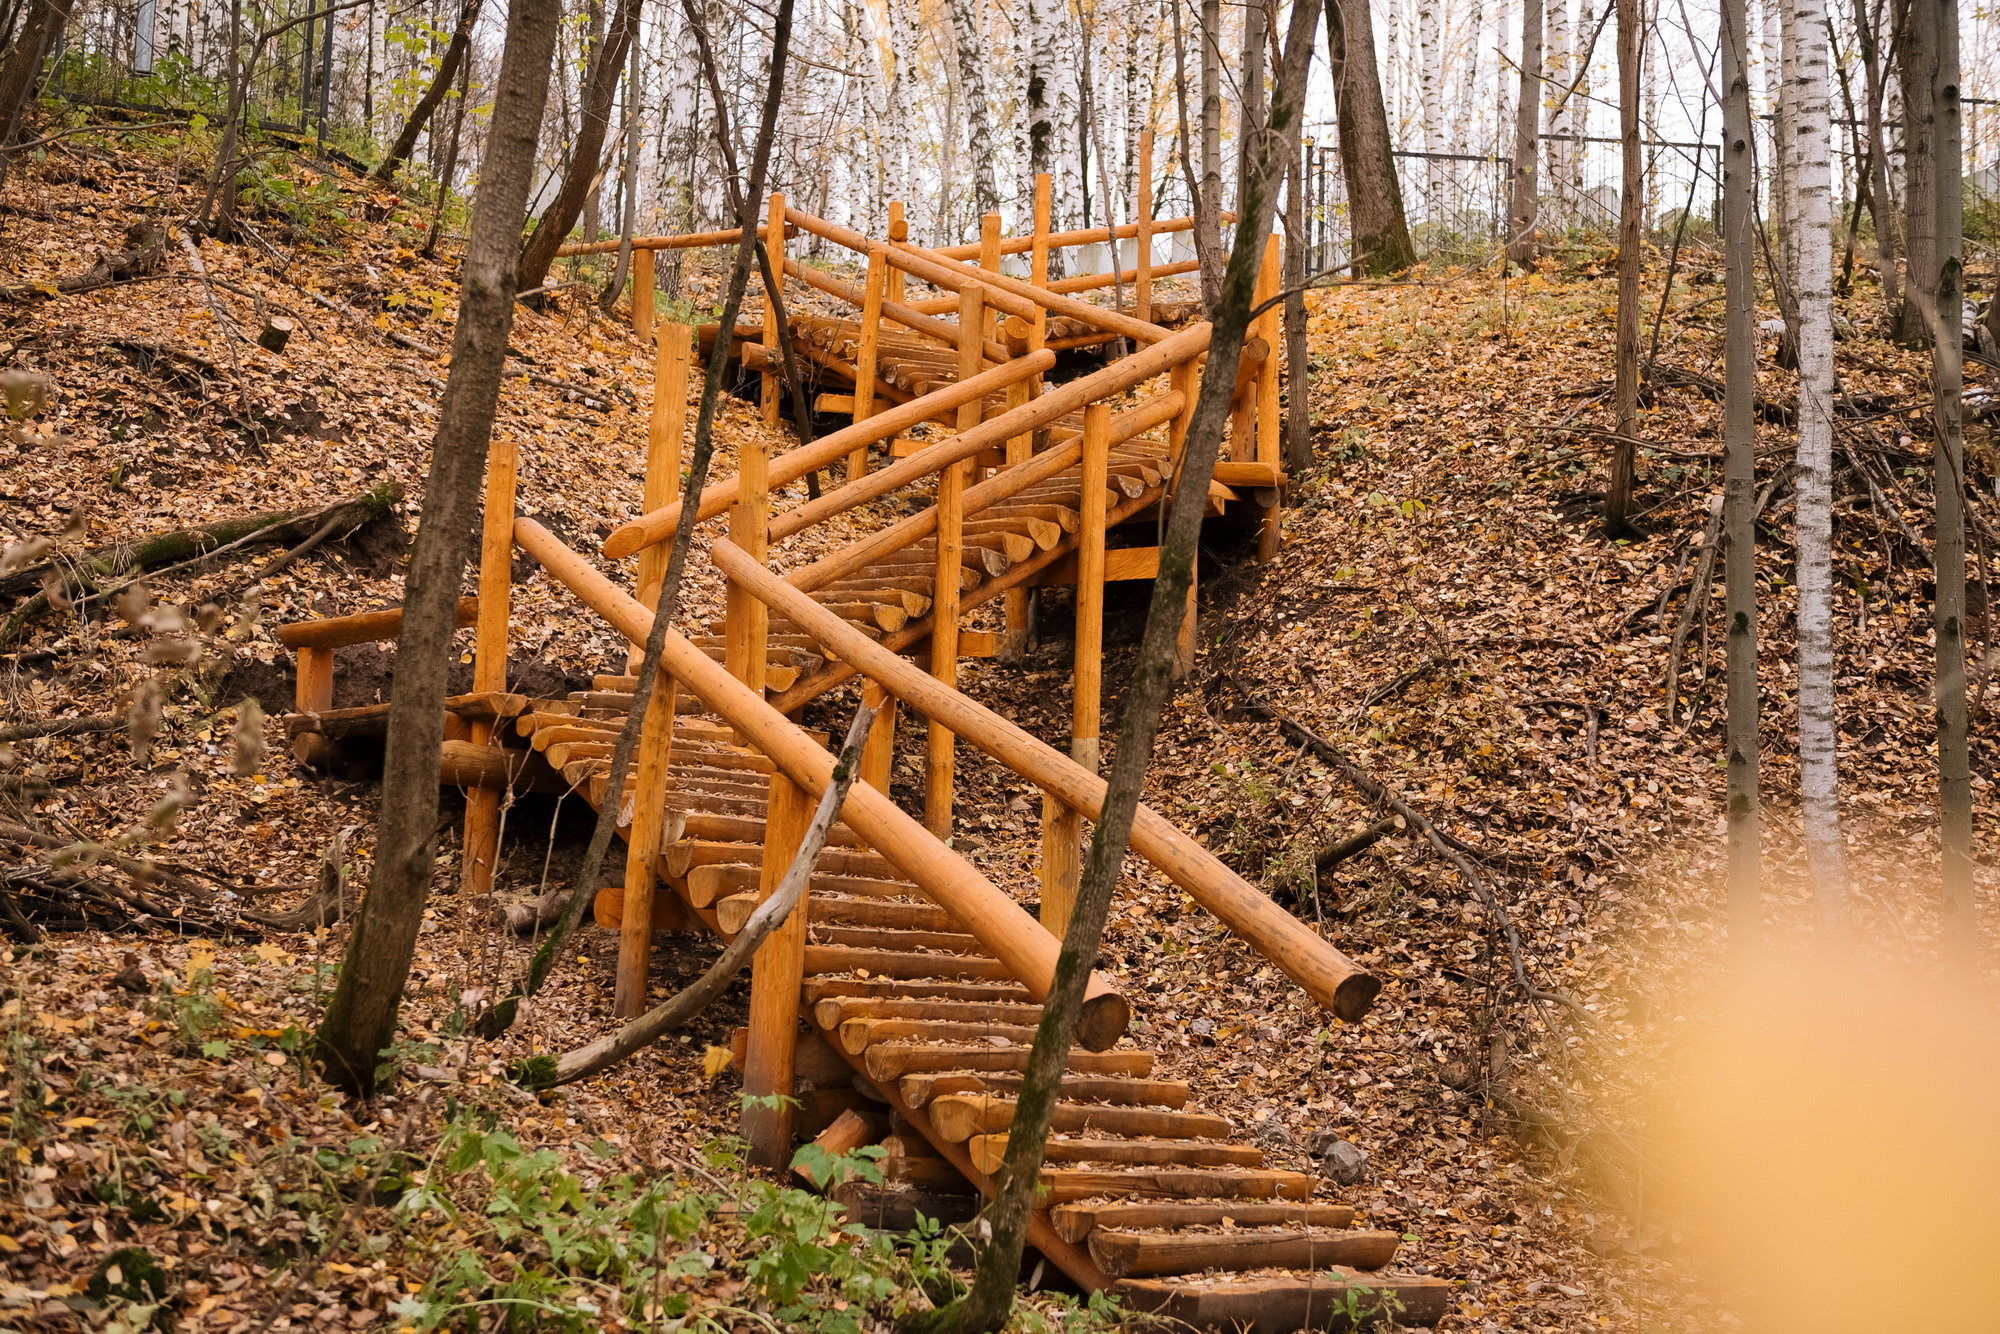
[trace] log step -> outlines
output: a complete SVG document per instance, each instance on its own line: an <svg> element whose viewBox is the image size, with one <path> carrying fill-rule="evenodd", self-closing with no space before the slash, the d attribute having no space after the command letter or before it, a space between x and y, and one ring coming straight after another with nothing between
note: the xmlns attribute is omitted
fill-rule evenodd
<svg viewBox="0 0 2000 1334"><path fill-rule="evenodd" d="M1234 1330L1242 1334L1292 1334L1300 1329L1346 1331L1358 1323L1426 1327L1435 1325L1451 1308L1453 1284L1442 1278L1364 1274L1338 1268L1305 1276L1269 1278L1163 1279L1134 1278L1116 1281L1109 1290L1131 1307L1190 1327Z"/></svg>
<svg viewBox="0 0 2000 1334"><path fill-rule="evenodd" d="M1182 1199L1275 1199L1305 1201L1311 1197L1316 1178L1309 1174L1279 1169L1245 1170L1153 1169L1055 1168L1042 1171L1041 1180L1049 1205L1101 1198L1124 1197Z"/></svg>
<svg viewBox="0 0 2000 1334"><path fill-rule="evenodd" d="M760 843L687 838L666 845L662 855L672 878L683 878L694 868L716 864L738 864L754 868L761 866L763 848ZM855 848L827 847L819 856L817 866L820 870L837 875L879 879L892 868L877 853Z"/></svg>
<svg viewBox="0 0 2000 1334"><path fill-rule="evenodd" d="M959 1042L1002 1041L1026 1048L1033 1041L1036 1029L1032 1026L983 1023L959 1023L921 1019L847 1019L838 1028L840 1046L851 1054L860 1055L876 1043L910 1041Z"/></svg>
<svg viewBox="0 0 2000 1334"><path fill-rule="evenodd" d="M1062 1078L1060 1096L1069 1102L1097 1102L1127 1106L1183 1107L1190 1096L1190 1087L1184 1081L1129 1079L1113 1077L1073 1075ZM953 1094L1004 1093L1018 1092L1022 1076L1009 1072L965 1073L907 1074L898 1085L905 1102L913 1107L923 1107L935 1098Z"/></svg>
<svg viewBox="0 0 2000 1334"><path fill-rule="evenodd" d="M977 937L967 933L846 926L813 922L811 928L813 938L817 943L877 948L894 951L935 951L951 954L967 955L983 953L984 949Z"/></svg>
<svg viewBox="0 0 2000 1334"><path fill-rule="evenodd" d="M823 923L833 921L856 926L907 927L948 927L956 923L944 909L927 902L911 902L895 899L851 898L813 893L809 901L808 919L816 929ZM715 903L720 930L734 934L755 908L759 896L755 893L738 893ZM927 1002L911 1001L918 1006Z"/></svg>
<svg viewBox="0 0 2000 1334"><path fill-rule="evenodd" d="M1040 1021L1043 1007L1032 1003L985 1002L938 998L892 997L873 996L869 997L829 997L815 1001L812 1017L821 1028L833 1029L846 1021L860 1019L929 1019L965 1024L983 1023L1031 1027Z"/></svg>
<svg viewBox="0 0 2000 1334"><path fill-rule="evenodd" d="M690 900L698 907L712 907L724 898L743 893L757 893L760 889L760 864L725 862L693 866L687 873L686 880ZM893 899L918 892L913 884L897 880L829 872L823 860L810 881L809 890L816 897L820 895Z"/></svg>
<svg viewBox="0 0 2000 1334"><path fill-rule="evenodd" d="M987 956L895 952L888 950L808 943L805 950L805 972L809 974L834 974L865 970L870 976L920 979L972 979L1013 981L1013 974L1000 960Z"/></svg>
<svg viewBox="0 0 2000 1334"><path fill-rule="evenodd" d="M954 1071L1024 1071L1029 1053L1027 1047L997 1048L989 1045L975 1046L928 1045L898 1042L873 1045L863 1054L862 1063L870 1078L887 1084L908 1074ZM1064 1067L1073 1073L1143 1078L1152 1073L1154 1054L1144 1050L1085 1051L1079 1048L1071 1051ZM1309 1193L1311 1177L1302 1177Z"/></svg>
<svg viewBox="0 0 2000 1334"><path fill-rule="evenodd" d="M889 979L824 978L807 977L801 989L808 1006L828 997L897 997L1027 1003L1031 1000L1025 988L1016 983L947 982L924 982Z"/></svg>
<svg viewBox="0 0 2000 1334"><path fill-rule="evenodd" d="M1113 1278L1197 1273L1209 1270L1288 1269L1315 1270L1338 1264L1366 1270L1380 1269L1393 1259L1401 1238L1396 1232L1283 1229L1243 1229L1228 1231L1136 1231L1098 1227L1089 1234L1088 1245L1093 1258Z"/></svg>
<svg viewBox="0 0 2000 1334"><path fill-rule="evenodd" d="M1130 1230L1234 1225L1248 1227L1299 1226L1326 1229L1346 1228L1351 1224L1356 1210L1349 1205L1238 1201L1229 1203L1162 1201L1059 1205L1051 1210L1051 1222L1060 1236L1071 1242L1081 1242L1097 1227Z"/></svg>
<svg viewBox="0 0 2000 1334"><path fill-rule="evenodd" d="M1044 1148L1044 1161L1054 1163L1126 1163L1138 1165L1183 1165L1195 1167L1228 1167L1257 1168L1263 1163L1263 1151L1252 1145L1177 1139L1067 1138L1051 1136ZM976 1169L989 1173L997 1171L1006 1148L1006 1133L975 1135L965 1142L968 1155Z"/></svg>
<svg viewBox="0 0 2000 1334"><path fill-rule="evenodd" d="M1234 1131L1230 1120L1211 1114L1064 1101L1057 1104L1050 1129L1057 1133L1082 1133L1097 1136L1144 1136L1170 1139L1225 1139ZM1017 1106L1016 1099L988 1094L951 1094L936 1098L929 1104L930 1121L947 1141L965 1141L977 1135L1004 1133L1013 1121Z"/></svg>

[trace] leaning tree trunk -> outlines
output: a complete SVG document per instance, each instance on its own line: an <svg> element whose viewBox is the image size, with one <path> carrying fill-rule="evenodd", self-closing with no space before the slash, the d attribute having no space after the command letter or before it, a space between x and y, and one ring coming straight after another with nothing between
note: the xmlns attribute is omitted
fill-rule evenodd
<svg viewBox="0 0 2000 1334"><path fill-rule="evenodd" d="M507 36L463 268L460 310L409 575L392 695L374 868L331 1003L317 1035L316 1059L329 1081L360 1097L373 1092L381 1051L389 1046L434 870L445 693L456 607L470 546L515 303L518 248L540 131L560 16L559 0L515 0L509 7Z"/></svg>
<svg viewBox="0 0 2000 1334"><path fill-rule="evenodd" d="M1749 37L1745 0L1723 0L1721 15L1724 140L1723 242L1725 250L1724 531L1726 543L1726 597L1728 929L1731 951L1741 960L1754 950L1761 929L1760 718L1757 661L1758 630L1755 576L1755 349L1756 299L1753 231L1757 186L1748 72Z"/></svg>
<svg viewBox="0 0 2000 1334"><path fill-rule="evenodd" d="M464 0L458 21L430 85L412 110L397 138L381 162L371 174L371 179L383 185L390 184L396 170L413 152L419 136L449 92L461 64L465 62L482 0Z"/></svg>
<svg viewBox="0 0 2000 1334"><path fill-rule="evenodd" d="M1515 122L1515 141L1509 185L1509 221L1507 247L1509 259L1524 269L1533 269L1539 256L1537 239L1540 144L1539 136L1542 101L1540 89L1544 25L1542 0L1523 0L1522 54Z"/></svg>
<svg viewBox="0 0 2000 1334"><path fill-rule="evenodd" d="M1339 72L1335 88L1340 155L1349 203L1352 249L1361 269L1371 274L1390 274L1410 268L1416 261L1397 175L1377 60L1370 0L1327 0L1325 7L1331 64Z"/></svg>
<svg viewBox="0 0 2000 1334"><path fill-rule="evenodd" d="M1834 371L1833 353L1829 61L1825 0L1790 0L1784 34L1788 63L1796 79L1787 89L1794 131L1787 166L1798 316L1798 440L1795 470L1797 563L1798 720L1803 816L1807 855L1823 922L1839 930L1846 916L1844 861L1839 818L1838 741L1834 679L1834 589L1832 573L1832 470Z"/></svg>
<svg viewBox="0 0 2000 1334"><path fill-rule="evenodd" d="M642 0L621 0L604 40L592 54L579 131L557 195L542 214L522 252L518 276L521 291L542 287L558 250L578 220L600 171L611 108L623 70L626 48L638 24Z"/></svg>
<svg viewBox="0 0 2000 1334"><path fill-rule="evenodd" d="M7 146L13 143L44 60L68 21L74 0L35 0L13 50L0 74L0 185L4 185L11 159Z"/></svg>

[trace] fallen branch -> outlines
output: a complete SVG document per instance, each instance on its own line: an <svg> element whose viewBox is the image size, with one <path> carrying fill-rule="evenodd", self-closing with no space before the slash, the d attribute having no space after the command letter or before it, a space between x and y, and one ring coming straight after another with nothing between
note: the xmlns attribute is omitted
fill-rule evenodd
<svg viewBox="0 0 2000 1334"><path fill-rule="evenodd" d="M864 703L848 729L830 783L817 806L799 848L779 885L757 909L715 963L694 983L614 1034L566 1053L552 1061L529 1062L520 1081L533 1088L552 1087L592 1075L619 1062L701 1014L749 962L765 938L784 921L803 898L815 864L858 770L861 749L875 718L876 708Z"/></svg>
<svg viewBox="0 0 2000 1334"><path fill-rule="evenodd" d="M1257 698L1226 672L1219 675L1242 700L1242 710L1275 724L1283 734L1313 750L1321 758L1340 771L1363 792L1387 806L1423 835L1453 867L1504 935L1515 981L1525 996L1534 999L1538 990L1529 979L1519 936L1509 914L1471 862L1445 839L1433 823L1410 806L1393 790L1356 765L1332 743L1273 706Z"/></svg>
<svg viewBox="0 0 2000 1334"><path fill-rule="evenodd" d="M164 259L166 234L152 223L137 223L127 230L126 249L104 253L87 271L50 282L42 281L23 283L0 289L0 299L19 302L49 299L58 295L80 294L155 273Z"/></svg>
<svg viewBox="0 0 2000 1334"><path fill-rule="evenodd" d="M531 934L558 921L578 890L572 889L553 890L504 907L496 907L489 915L489 926L522 935Z"/></svg>
<svg viewBox="0 0 2000 1334"><path fill-rule="evenodd" d="M123 714L106 714L50 719L0 728L0 744L36 738L111 732L122 728L127 720Z"/></svg>
<svg viewBox="0 0 2000 1334"><path fill-rule="evenodd" d="M243 920L280 932L312 931L341 921L351 912L358 900L351 887L351 871L344 858L347 841L358 826L350 826L339 831L332 842L323 852L318 881L311 895L295 909L281 914L240 913Z"/></svg>
<svg viewBox="0 0 2000 1334"><path fill-rule="evenodd" d="M1322 850L1315 856L1315 872L1321 878L1342 862L1365 851L1383 838L1396 831L1399 825L1392 819L1385 819L1353 833Z"/></svg>

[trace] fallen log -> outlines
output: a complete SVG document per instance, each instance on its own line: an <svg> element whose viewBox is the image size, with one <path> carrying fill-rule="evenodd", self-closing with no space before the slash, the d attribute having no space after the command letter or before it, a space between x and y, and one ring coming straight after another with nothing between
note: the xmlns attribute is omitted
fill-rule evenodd
<svg viewBox="0 0 2000 1334"><path fill-rule="evenodd" d="M88 270L53 281L32 281L0 289L0 299L17 302L43 300L59 295L80 294L156 272L164 260L166 232L151 222L140 222L127 229L125 249L105 252Z"/></svg>

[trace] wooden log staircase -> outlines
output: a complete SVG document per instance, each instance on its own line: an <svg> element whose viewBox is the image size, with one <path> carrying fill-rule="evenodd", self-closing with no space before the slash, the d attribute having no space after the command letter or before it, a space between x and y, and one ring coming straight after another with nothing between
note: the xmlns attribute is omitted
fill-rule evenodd
<svg viewBox="0 0 2000 1334"><path fill-rule="evenodd" d="M876 242L772 202L768 242L804 232L850 247L869 261L852 333L795 321L802 343L853 369L850 426L785 454L751 455L698 499L702 520L728 519L708 548L730 591L725 613L687 636L671 630L620 813L627 851L624 885L598 891L595 920L620 934L616 1011L642 1012L654 929L702 925L730 939L777 884L832 773L827 737L796 722L801 707L855 678L883 708L802 906L758 948L740 1054L746 1093L793 1097L744 1114L754 1158L783 1169L801 1136L841 1149L882 1142L891 1193L990 1195L1080 869L1084 830L1105 799L1097 767L1103 584L1112 577L1151 577L1151 547L1124 545L1173 493L1209 327L1163 328L1151 291L1149 206L1124 234L1140 241L1134 300L1122 309L1089 305L1046 282L1048 249L1109 239L1105 231L1049 234L1044 184L1035 235L1006 241L991 218L977 248L920 250L896 232ZM1078 1286L1202 1327L1267 1331L1436 1322L1448 1308L1447 1280L1392 1271L1400 1236L1361 1227L1315 1174L1281 1168L1125 1034L1131 1010L1109 977L1093 976L1047 1147L1030 1245ZM634 646L645 642L665 546L679 518L680 443L692 330L662 326L645 506L591 561L515 509L512 446L495 442L478 593L460 612L478 631L473 695L455 699L446 779L468 788L465 889L489 888L498 849L493 811L505 787L569 790L602 807L612 746L634 703L626 662L566 698L530 700L504 689L510 561L518 548ZM1141 807L1130 847L1341 1019L1360 1019L1378 982L1151 809ZM1077 590L1076 705L1068 754L1034 738L957 687L959 658L1005 651L1025 631L1026 590L1060 581ZM1044 792L1040 921L950 848L960 809L952 759L962 743L1003 763ZM394 611L284 627L279 637L301 653L294 751L315 763L383 712L330 709L332 648L396 633ZM1252 343L1232 424L1231 469L1208 496L1213 509L1263 501L1277 486L1274 365ZM929 503L781 577L769 567L773 544L890 494ZM1135 348L1092 374L1055 386L1046 331L1055 317ZM904 811L887 792L900 705L926 719L923 810ZM846 460L846 482L789 510L773 511L772 488ZM868 449L938 420L951 428L871 470ZM919 301L886 281L891 268L946 293ZM999 273L1003 253L1034 256L1026 282ZM636 598L604 567L637 556ZM853 1217L890 1207L879 1192L847 1200ZM960 623L994 600L991 631Z"/></svg>

